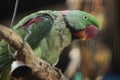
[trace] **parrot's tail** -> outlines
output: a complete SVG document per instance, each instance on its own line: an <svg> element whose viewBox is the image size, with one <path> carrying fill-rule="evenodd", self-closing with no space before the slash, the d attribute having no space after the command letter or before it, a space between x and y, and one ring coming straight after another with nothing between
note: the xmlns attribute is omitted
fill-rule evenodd
<svg viewBox="0 0 120 80"><path fill-rule="evenodd" d="M5 70L8 66L8 65L12 64L13 60L14 60L12 55L8 53L8 51L1 53L0 54L0 73Z"/></svg>
<svg viewBox="0 0 120 80"><path fill-rule="evenodd" d="M0 80L10 80L10 77L11 65L7 65L7 67L1 72L0 73Z"/></svg>
<svg viewBox="0 0 120 80"><path fill-rule="evenodd" d="M13 56L12 55L8 53L8 51L4 52L0 52L0 80L10 80L10 76L9 76L11 69L11 65L13 61Z"/></svg>

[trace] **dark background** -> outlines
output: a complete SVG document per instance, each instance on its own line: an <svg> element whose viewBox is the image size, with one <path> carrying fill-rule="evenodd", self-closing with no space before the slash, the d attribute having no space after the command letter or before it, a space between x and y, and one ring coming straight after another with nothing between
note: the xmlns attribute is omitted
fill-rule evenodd
<svg viewBox="0 0 120 80"><path fill-rule="evenodd" d="M37 9L41 7L48 6L59 3L66 1L64 0L19 0L18 13L24 12L25 10L25 12L28 11L35 9ZM0 0L0 11L1 9L0 13L0 17L5 18L3 17L8 16L12 15L13 10L14 8L15 0Z"/></svg>
<svg viewBox="0 0 120 80"><path fill-rule="evenodd" d="M29 14L33 12L35 12L41 10L50 9L55 10L59 10L66 9L65 0L19 0L19 2L16 16L17 16L15 19L14 25L15 24L20 20L20 19ZM0 24L7 26L9 26L11 21L12 15L13 13L16 0L0 0L0 11L1 9L0 14Z"/></svg>

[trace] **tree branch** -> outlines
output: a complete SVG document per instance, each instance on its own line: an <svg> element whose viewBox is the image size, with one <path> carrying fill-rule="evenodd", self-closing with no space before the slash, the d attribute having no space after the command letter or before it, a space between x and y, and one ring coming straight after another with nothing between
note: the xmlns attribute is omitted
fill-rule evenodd
<svg viewBox="0 0 120 80"><path fill-rule="evenodd" d="M60 72L61 71L49 65L48 63L41 59L36 56L35 55L33 51L27 42L24 43L23 41L23 39L10 29L1 25L0 26L0 37L1 37L7 41L15 50L20 50L21 49L21 51L20 52L21 55L19 55L20 57L24 56L24 59L23 60L26 65L30 67L35 75L40 78L46 80L69 80ZM23 46L23 43L24 45L24 47ZM23 48L22 50L21 47L22 49L22 46Z"/></svg>

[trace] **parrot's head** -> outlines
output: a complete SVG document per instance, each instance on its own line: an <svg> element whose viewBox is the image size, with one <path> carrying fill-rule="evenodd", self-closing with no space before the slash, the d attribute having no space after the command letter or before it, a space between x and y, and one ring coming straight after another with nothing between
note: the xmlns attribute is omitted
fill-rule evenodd
<svg viewBox="0 0 120 80"><path fill-rule="evenodd" d="M93 38L97 35L99 31L98 26L99 28L98 20L92 15L83 11L75 10L71 10L73 11L69 10L68 11L66 10L64 11L62 11L62 15L63 15L67 26L70 30L73 36L82 40L83 41L89 40Z"/></svg>

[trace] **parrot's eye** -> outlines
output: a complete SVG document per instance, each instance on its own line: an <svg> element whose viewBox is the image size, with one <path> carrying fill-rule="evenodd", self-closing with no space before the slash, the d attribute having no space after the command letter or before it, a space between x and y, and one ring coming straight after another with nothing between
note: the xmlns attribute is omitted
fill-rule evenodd
<svg viewBox="0 0 120 80"><path fill-rule="evenodd" d="M83 16L83 19L87 20L89 18L87 16Z"/></svg>

